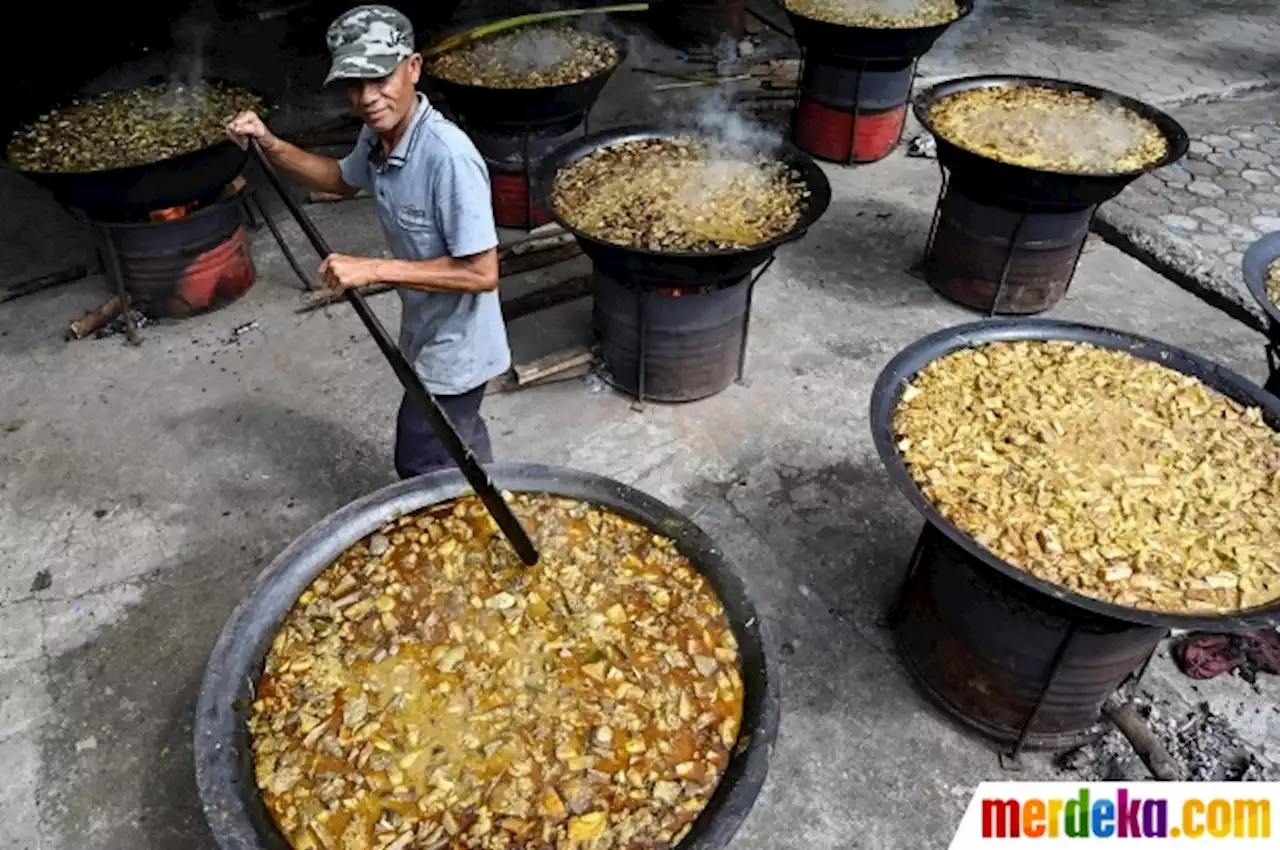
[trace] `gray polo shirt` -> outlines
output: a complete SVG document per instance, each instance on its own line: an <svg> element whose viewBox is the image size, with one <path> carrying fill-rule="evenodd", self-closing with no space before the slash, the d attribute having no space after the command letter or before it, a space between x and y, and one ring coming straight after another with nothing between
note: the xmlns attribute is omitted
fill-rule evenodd
<svg viewBox="0 0 1280 850"><path fill-rule="evenodd" d="M375 131L366 125L351 152L339 162L343 179L348 185L369 191L375 196L378 215L393 257L414 260L469 256L494 248L498 242L491 204L491 192L487 168L477 149L461 129L438 113L421 93L412 125L390 155L383 157ZM403 307L399 344L432 394L458 395L476 388L511 368L511 356L497 290L480 293L436 293L397 287Z"/></svg>

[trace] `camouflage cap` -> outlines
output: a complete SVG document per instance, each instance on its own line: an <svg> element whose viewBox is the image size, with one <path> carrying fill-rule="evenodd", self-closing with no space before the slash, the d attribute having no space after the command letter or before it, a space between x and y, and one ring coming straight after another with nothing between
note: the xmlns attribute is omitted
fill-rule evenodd
<svg viewBox="0 0 1280 850"><path fill-rule="evenodd" d="M327 32L327 44L332 57L332 64L324 85L339 79L366 79L383 77L391 73L399 63L414 52L414 36L412 24L406 16L392 7L383 5L362 5L348 11L333 21Z"/></svg>

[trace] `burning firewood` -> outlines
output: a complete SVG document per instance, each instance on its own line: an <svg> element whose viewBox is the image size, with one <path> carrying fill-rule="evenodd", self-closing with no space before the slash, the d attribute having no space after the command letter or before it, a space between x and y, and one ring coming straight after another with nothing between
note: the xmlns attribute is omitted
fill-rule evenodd
<svg viewBox="0 0 1280 850"><path fill-rule="evenodd" d="M122 312L122 300L118 295L112 297L79 318L71 322L69 328L67 336L67 340L76 340L83 339L101 328Z"/></svg>

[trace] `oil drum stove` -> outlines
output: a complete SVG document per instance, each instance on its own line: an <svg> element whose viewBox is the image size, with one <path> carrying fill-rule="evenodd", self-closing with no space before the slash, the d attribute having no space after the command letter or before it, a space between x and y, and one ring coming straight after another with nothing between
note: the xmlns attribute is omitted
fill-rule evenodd
<svg viewBox="0 0 1280 850"><path fill-rule="evenodd" d="M700 49L717 48L725 39L737 43L745 37L747 30L747 0L660 0L651 5L650 16L652 29L668 44L679 49Z"/></svg>
<svg viewBox="0 0 1280 850"><path fill-rule="evenodd" d="M999 746L1015 759L1022 749L1069 749L1097 735L1103 703L1130 677L1140 677L1160 641L1174 629L1223 632L1242 631L1280 622L1280 603L1227 615L1174 614L1137 609L1091 598L1038 578L1004 561L944 517L917 487L896 445L892 416L907 383L930 363L954 351L983 343L1020 340L1063 340L1123 351L1194 377L1239 402L1260 407L1272 428L1280 424L1280 401L1239 376L1180 349L1136 335L1067 322L1026 318L1018 320L988 320L944 329L906 347L884 368L873 389L870 414L874 443L891 480L926 520L889 619L905 669L923 694L948 717Z"/></svg>
<svg viewBox="0 0 1280 850"><path fill-rule="evenodd" d="M921 94L915 101L915 116L935 136L942 180L922 264L925 280L946 298L989 315L1042 313L1055 305L1067 294L1099 205L1119 194L1127 185L1145 173L1170 164L1184 156L1190 143L1186 131L1171 117L1142 102L1098 88L1065 80L995 75L952 79ZM1121 104L1155 123L1168 140L1168 153L1159 161L1136 171L1111 174L1075 174L1046 171L1000 162L958 147L935 132L928 111L942 97L975 88L1011 84L1074 91Z"/></svg>
<svg viewBox="0 0 1280 850"><path fill-rule="evenodd" d="M247 241L241 186L235 183L211 198L140 214L120 214L113 216L98 212L89 220L98 237L107 273L117 279L133 306L153 318L183 318L219 308L239 299L254 284L256 272Z"/></svg>
<svg viewBox="0 0 1280 850"><path fill-rule="evenodd" d="M597 133L558 149L542 163L534 182L539 201L565 229L573 233L592 263L593 327L601 377L612 386L640 401L685 402L711 397L743 378L754 285L769 267L778 246L801 238L830 205L830 186L819 166L802 152L789 144L776 154L800 173L809 191L808 208L792 230L753 248L710 251L656 251L613 244L578 230L556 212L552 198L555 175L561 169L599 149L634 140L668 138L690 133L688 129L625 128Z"/></svg>
<svg viewBox="0 0 1280 850"><path fill-rule="evenodd" d="M558 147L587 134L589 114L608 81L626 59L626 45L614 38L620 56L616 64L588 78L571 83L537 88L494 88L476 84L464 84L438 77L424 76L429 88L442 97L453 119L470 137L485 160L489 171L495 221L499 226L530 230L551 220L530 192L531 179L541 160Z"/></svg>
<svg viewBox="0 0 1280 850"><path fill-rule="evenodd" d="M905 125L917 63L952 24L912 28L883 29L840 25L809 18L787 9L802 55L801 68L791 130L797 147L820 159L846 164L869 164L888 156L900 142ZM957 22L972 12L973 0L964 0Z"/></svg>
<svg viewBox="0 0 1280 850"><path fill-rule="evenodd" d="M548 126L528 125L520 127L465 126L466 130L484 159L489 171L493 209L496 225L503 227L528 230L550 222L552 217L537 204L530 190L531 177L541 159L565 143L586 135L588 127L585 117L573 126L565 127L563 122L556 122Z"/></svg>
<svg viewBox="0 0 1280 850"><path fill-rule="evenodd" d="M73 216L87 224L95 240L102 267L116 296L153 318L180 318L216 309L241 297L254 283L256 275L244 225L257 226L249 207L258 203L243 177L249 154L226 139L206 147L140 165L84 172L21 172L53 195ZM311 286L269 218L264 217L296 272ZM131 343L137 341L132 309L123 311ZM155 77L147 85L165 81Z"/></svg>

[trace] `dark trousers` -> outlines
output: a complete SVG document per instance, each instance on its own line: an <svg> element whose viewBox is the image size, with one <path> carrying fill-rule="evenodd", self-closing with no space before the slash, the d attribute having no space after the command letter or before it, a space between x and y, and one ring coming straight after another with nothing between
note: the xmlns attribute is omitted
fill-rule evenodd
<svg viewBox="0 0 1280 850"><path fill-rule="evenodd" d="M395 467L402 480L453 466L453 460L424 417L406 396L402 400L398 413L395 449ZM479 412L487 385L482 385L476 389L460 395L446 396L437 394L436 399L464 442L470 447L479 461L486 463L493 461L488 429Z"/></svg>

